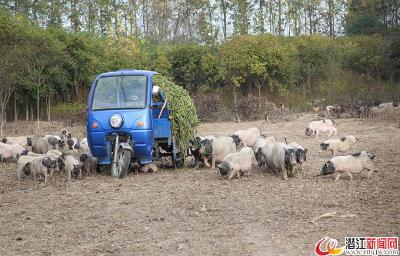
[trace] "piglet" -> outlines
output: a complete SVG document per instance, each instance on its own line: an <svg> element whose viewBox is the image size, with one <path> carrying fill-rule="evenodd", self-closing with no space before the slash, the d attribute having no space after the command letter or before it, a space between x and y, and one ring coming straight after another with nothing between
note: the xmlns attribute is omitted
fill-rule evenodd
<svg viewBox="0 0 400 256"><path fill-rule="evenodd" d="M332 133L334 133L336 137L337 133L337 130L335 126L336 123L333 120L329 119L323 119L325 120L314 121L310 122L310 123L306 129L305 134L308 136L312 136L310 135L316 134L316 138L318 138L319 133L322 132L329 132L328 137L330 137Z"/></svg>
<svg viewBox="0 0 400 256"><path fill-rule="evenodd" d="M52 159L48 157L44 157L44 158L39 157L39 158L33 160L29 162L30 168L30 173L33 177L35 182L38 177L44 177L45 179L45 184L47 183L47 179L51 169L54 169L57 165L57 161L53 160Z"/></svg>
<svg viewBox="0 0 400 256"><path fill-rule="evenodd" d="M247 146L249 147L253 147L255 144L258 137L260 137L261 133L260 129L255 127L253 127L246 130L239 130L234 133L234 135L238 136L240 139L240 144L245 147Z"/></svg>
<svg viewBox="0 0 400 256"><path fill-rule="evenodd" d="M257 164L254 154L253 149L249 147L243 147L239 152L235 153L228 154L222 161L218 166L221 176L226 177L230 180L235 177L239 178L243 174L249 175L253 164Z"/></svg>
<svg viewBox="0 0 400 256"><path fill-rule="evenodd" d="M337 173L335 181L339 180L340 176L345 173L350 177L351 181L353 178L352 174L356 174L360 173L364 170L368 170L368 178L370 178L373 171L373 162L375 155L371 153L364 151L359 152L350 155L342 156L338 156L334 157L324 164L321 170L321 175L326 175L330 174Z"/></svg>

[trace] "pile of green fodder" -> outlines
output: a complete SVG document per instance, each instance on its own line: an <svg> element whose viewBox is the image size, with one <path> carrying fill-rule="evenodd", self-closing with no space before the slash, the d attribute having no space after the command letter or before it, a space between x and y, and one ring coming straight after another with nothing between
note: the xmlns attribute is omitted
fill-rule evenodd
<svg viewBox="0 0 400 256"><path fill-rule="evenodd" d="M173 135L179 143L180 148L182 153L186 153L187 149L189 145L189 140L194 138L199 121L197 115L195 106L193 101L189 94L183 87L176 84L169 79L163 76L159 75L155 75L153 78L153 85L159 86L161 88L167 99L168 104L168 108L170 112L170 118L172 122L173 131Z"/></svg>

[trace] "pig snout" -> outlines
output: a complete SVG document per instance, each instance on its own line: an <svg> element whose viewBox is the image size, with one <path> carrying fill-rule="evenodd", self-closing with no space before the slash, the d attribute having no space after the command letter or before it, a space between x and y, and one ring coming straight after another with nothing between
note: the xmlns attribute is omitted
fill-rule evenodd
<svg viewBox="0 0 400 256"><path fill-rule="evenodd" d="M297 165L297 158L295 153L291 152L290 151L288 158L289 156L289 161L290 165L294 166Z"/></svg>
<svg viewBox="0 0 400 256"><path fill-rule="evenodd" d="M222 163L218 165L218 166L221 176L225 176L228 175L229 170L229 166L227 162L222 162Z"/></svg>

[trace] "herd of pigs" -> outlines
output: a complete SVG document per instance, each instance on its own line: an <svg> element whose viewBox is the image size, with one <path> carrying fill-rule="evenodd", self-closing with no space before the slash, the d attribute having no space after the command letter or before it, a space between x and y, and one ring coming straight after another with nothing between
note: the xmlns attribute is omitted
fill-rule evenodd
<svg viewBox="0 0 400 256"><path fill-rule="evenodd" d="M198 168L201 162L206 166L214 168L216 163L222 177L230 179L250 174L253 165L258 164L263 170L268 171L276 175L280 173L283 179L287 180L289 176L294 176L296 168L302 169L307 157L307 149L295 142L285 143L277 141L273 136L268 137L261 134L260 129L253 127L246 130L239 130L230 136L215 137L211 135L203 137L197 137L191 141L192 145L190 149L195 159L196 168ZM349 135L338 139L329 139L320 144L320 149L331 151L333 158L326 162L321 169L320 175L336 174L335 180L339 179L341 175L345 173L353 180L352 173L359 173L364 170L368 170L368 179L372 175L374 154L364 151L353 153L353 145L359 140L353 136ZM337 136L337 131L334 120L328 119L324 119L317 121L312 121L306 129L305 134L309 136L315 134L317 139L319 134L329 132L328 137L333 133ZM338 153L346 153L346 155L335 156Z"/></svg>
<svg viewBox="0 0 400 256"><path fill-rule="evenodd" d="M86 138L81 139L80 141L64 128L59 135L46 135L42 137L28 136L8 137L4 137L0 143L0 157L2 166L4 160L16 162L16 171L18 179L24 178L29 176L33 176L34 182L38 178L43 178L46 184L49 177L53 177L54 171L64 171L68 180L74 177L81 177L83 171L88 175L96 173L97 161L90 153L88 143Z"/></svg>
<svg viewBox="0 0 400 256"><path fill-rule="evenodd" d="M253 127L246 130L238 130L233 135L216 137L211 135L203 137L197 137L191 140L190 150L195 160L195 168L199 168L201 162L207 167L215 168L217 166L222 177L230 179L239 178L243 175L250 175L253 165L257 165L264 170L276 175L280 174L284 180L295 175L297 169L302 169L307 159L308 149L295 142L281 142L272 136L268 137L261 134L260 129ZM12 161L16 163L16 172L18 179L32 177L35 181L39 178L43 178L46 184L49 178L53 177L54 171L64 172L67 180L76 177L95 174L98 169L96 158L92 156L86 138L79 140L66 130L62 129L60 135L48 135L41 137L32 136L4 137L0 143L0 155L1 165L5 161ZM320 175L336 174L335 180L339 179L342 174L346 174L353 180L352 174L359 173L364 170L368 170L368 179L372 175L374 154L364 151L353 153L353 145L359 140L352 135L336 139L329 139L320 144L320 149L332 152L332 158L325 163L321 169ZM315 135L317 139L319 134L329 132L328 136L337 135L336 123L331 119L325 119L317 121L311 121L304 133L309 136ZM339 153L343 153L339 156L335 156Z"/></svg>

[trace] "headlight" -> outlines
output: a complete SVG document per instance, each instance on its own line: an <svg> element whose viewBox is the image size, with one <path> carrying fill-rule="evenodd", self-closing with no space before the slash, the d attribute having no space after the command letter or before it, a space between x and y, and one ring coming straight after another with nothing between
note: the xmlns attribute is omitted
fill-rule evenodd
<svg viewBox="0 0 400 256"><path fill-rule="evenodd" d="M110 123L111 127L115 128L119 128L120 127L122 123L122 119L121 115L117 114L113 114L110 118Z"/></svg>

